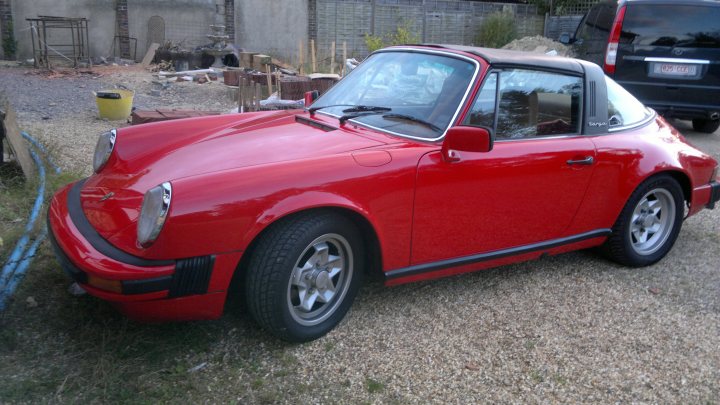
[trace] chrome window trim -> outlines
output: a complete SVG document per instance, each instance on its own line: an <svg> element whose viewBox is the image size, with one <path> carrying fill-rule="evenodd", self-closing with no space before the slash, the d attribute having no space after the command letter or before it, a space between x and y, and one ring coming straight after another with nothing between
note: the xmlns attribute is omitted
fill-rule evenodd
<svg viewBox="0 0 720 405"><path fill-rule="evenodd" d="M643 126L656 119L657 115L656 111L648 107L645 107L650 114L643 120L627 125L616 127L608 127L608 133L612 133L636 128L642 126Z"/></svg>
<svg viewBox="0 0 720 405"><path fill-rule="evenodd" d="M471 79L463 97L448 125L440 136L436 138L429 138L419 137L403 134L380 128L353 119L347 120L356 125L405 138L429 142L435 142L444 138L448 130L453 125L466 102L470 92L476 82L477 77L480 71L480 63L475 59L466 56L451 52L414 48L403 47L401 48L392 48L378 51L374 53L399 52L407 52L432 54L445 56L464 60L472 63L475 67L475 71ZM318 113L336 118L339 118L340 116L323 111L316 111Z"/></svg>
<svg viewBox="0 0 720 405"><path fill-rule="evenodd" d="M548 140L570 138L585 138L589 136L581 134L561 134L559 135L532 136L517 138L505 138L501 139L496 137L493 143L516 142L520 141L541 140Z"/></svg>

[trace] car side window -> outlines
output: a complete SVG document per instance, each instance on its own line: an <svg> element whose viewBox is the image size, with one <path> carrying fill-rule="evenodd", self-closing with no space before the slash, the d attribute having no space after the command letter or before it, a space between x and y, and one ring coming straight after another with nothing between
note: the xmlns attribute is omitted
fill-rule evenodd
<svg viewBox="0 0 720 405"><path fill-rule="evenodd" d="M620 128L634 125L644 121L649 118L652 114L645 106L626 90L611 79L605 76L608 100L608 120L609 128Z"/></svg>
<svg viewBox="0 0 720 405"><path fill-rule="evenodd" d="M491 73L486 79L473 104L462 124L465 125L483 127L489 129L493 129L494 125L496 101L497 83L497 73Z"/></svg>
<svg viewBox="0 0 720 405"><path fill-rule="evenodd" d="M503 70L499 76L499 102L495 132L497 140L524 138L529 137L580 133L581 120L582 77L554 73L522 69Z"/></svg>

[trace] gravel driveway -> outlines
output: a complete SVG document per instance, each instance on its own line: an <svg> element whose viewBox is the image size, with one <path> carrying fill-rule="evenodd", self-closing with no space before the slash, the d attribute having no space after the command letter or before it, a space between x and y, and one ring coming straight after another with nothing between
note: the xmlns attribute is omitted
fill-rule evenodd
<svg viewBox="0 0 720 405"><path fill-rule="evenodd" d="M623 268L588 250L446 279L388 288L372 282L365 285L344 322L323 339L303 345L284 345L257 329L244 314L229 313L222 321L223 337L202 350L188 350L186 360L193 364L207 364L191 377L196 390L181 394L199 401L334 403L375 402L379 403L582 402L717 403L720 398L720 211L704 211L686 221L673 251L658 264L642 269ZM19 69L3 69L0 90L5 90L18 110L21 123L50 147L64 167L87 174L96 134L111 124L94 119L93 99L88 93L119 81L140 88L136 104L155 106L195 106L207 109L232 108L233 102L220 100L224 93L220 85L175 84L164 99L145 95L151 86L149 73L121 72L95 79L91 77L52 79L23 74ZM696 146L720 159L720 133L709 135L692 132L687 122L678 121L674 123Z"/></svg>

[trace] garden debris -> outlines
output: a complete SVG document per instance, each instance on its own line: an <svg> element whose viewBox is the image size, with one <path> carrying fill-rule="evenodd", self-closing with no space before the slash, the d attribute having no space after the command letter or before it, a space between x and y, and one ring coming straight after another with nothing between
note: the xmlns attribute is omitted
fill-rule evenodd
<svg viewBox="0 0 720 405"><path fill-rule="evenodd" d="M165 109L143 110L137 109L131 113L131 124L135 125L153 122L165 121L186 118L208 116L221 114L221 112L215 111L186 110L182 109Z"/></svg>
<svg viewBox="0 0 720 405"><path fill-rule="evenodd" d="M38 304L36 300L35 300L33 296L29 296L26 300L27 307L32 308L34 308L38 306Z"/></svg>
<svg viewBox="0 0 720 405"><path fill-rule="evenodd" d="M77 297L78 296L82 296L87 294L86 290L83 289L78 283L74 282L68 288L68 292L72 295Z"/></svg>
<svg viewBox="0 0 720 405"><path fill-rule="evenodd" d="M207 362L203 362L203 363L197 365L187 370L188 373L193 373L201 370L206 367L208 363Z"/></svg>
<svg viewBox="0 0 720 405"><path fill-rule="evenodd" d="M160 62L152 66L151 67L151 72L156 72L165 71L174 72L174 66L172 62L171 61L161 60Z"/></svg>

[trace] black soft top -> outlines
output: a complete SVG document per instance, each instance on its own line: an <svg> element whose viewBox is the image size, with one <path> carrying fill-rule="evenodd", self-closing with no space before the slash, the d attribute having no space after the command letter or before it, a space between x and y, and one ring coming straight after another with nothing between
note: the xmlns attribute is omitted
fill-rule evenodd
<svg viewBox="0 0 720 405"><path fill-rule="evenodd" d="M585 73L581 63L574 59L565 57L544 55L542 54L509 50L455 45L431 44L422 44L425 46L460 51L470 53L479 56L485 60L491 65L499 67L504 65L509 66L527 67L536 68L538 67L553 70L560 70L574 72L581 74Z"/></svg>

